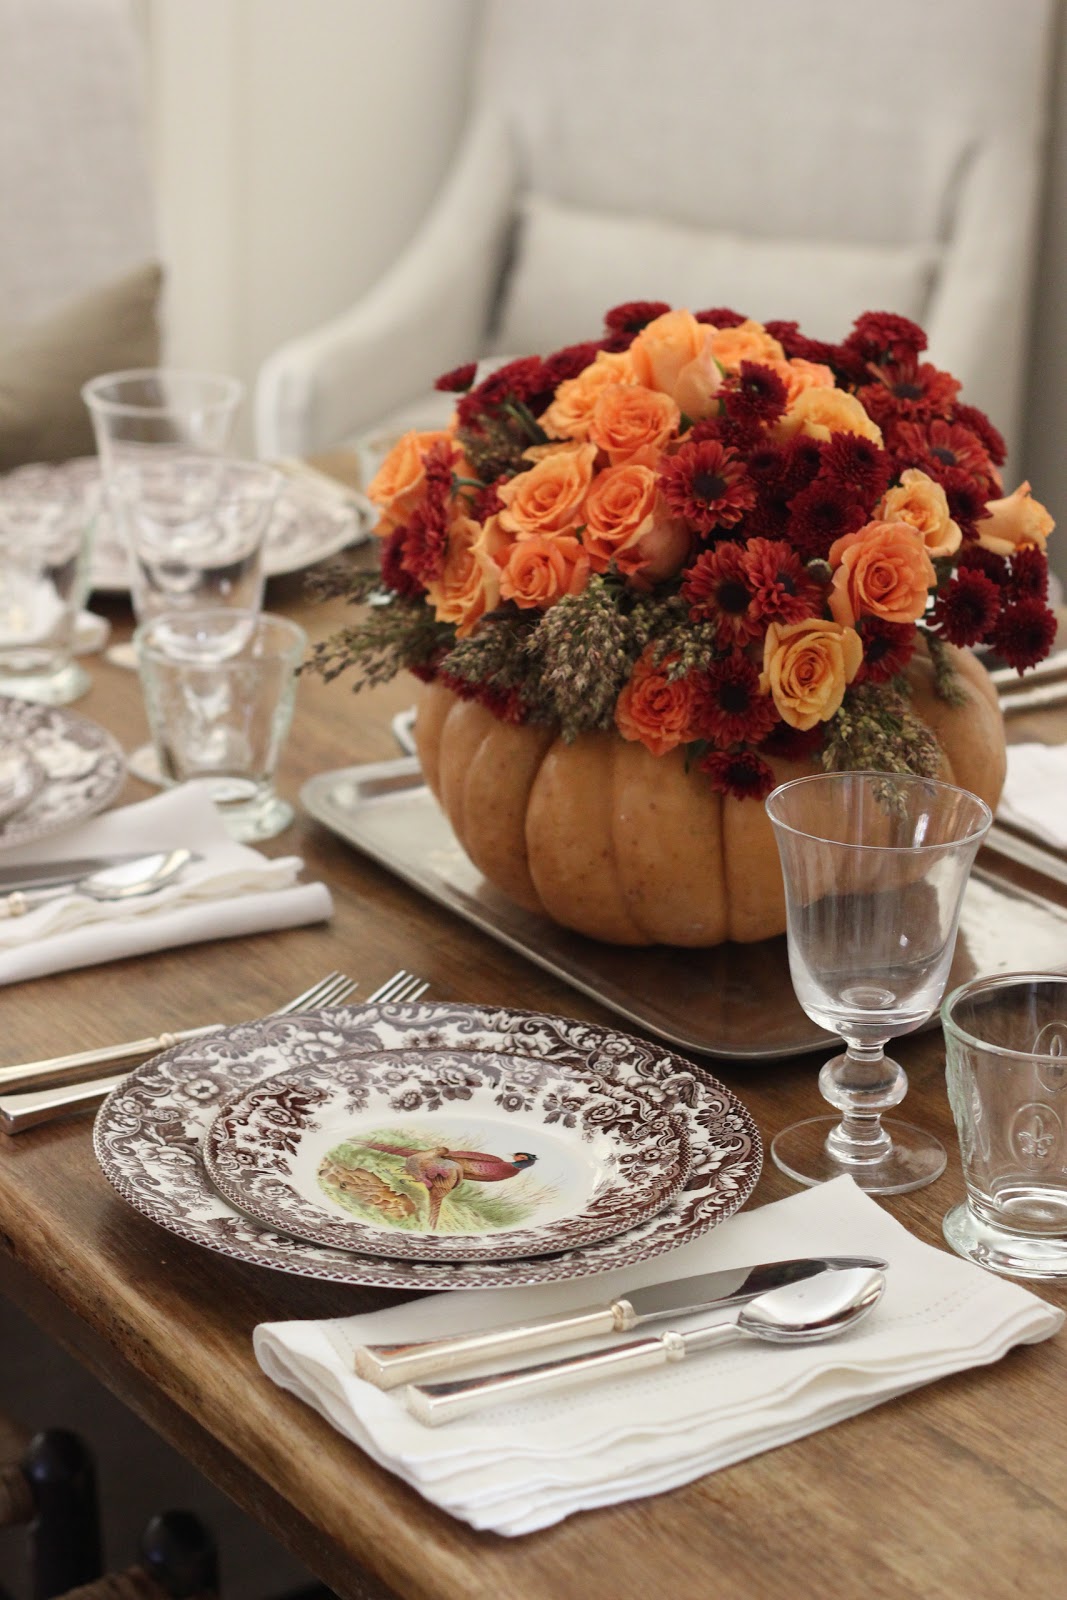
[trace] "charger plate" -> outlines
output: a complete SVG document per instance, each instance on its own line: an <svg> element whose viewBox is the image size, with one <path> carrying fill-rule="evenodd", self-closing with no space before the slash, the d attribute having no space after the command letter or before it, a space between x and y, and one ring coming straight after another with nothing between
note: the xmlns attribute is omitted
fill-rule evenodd
<svg viewBox="0 0 1067 1600"><path fill-rule="evenodd" d="M791 1057L810 1050L829 1054L837 1041L805 1016L793 993L785 936L749 945L727 943L704 950L657 946L637 950L594 941L517 906L487 882L462 849L412 757L321 773L304 785L300 798L307 811L331 830L436 902L632 1023L685 1050L738 1063ZM1067 911L1006 881L993 870L994 854L1013 855L1002 843L1006 829L993 829L968 882L948 988L982 972L1063 969L1067 956ZM938 1025L936 1012L925 1026Z"/></svg>
<svg viewBox="0 0 1067 1600"><path fill-rule="evenodd" d="M125 783L127 772L125 754L112 735L93 721L65 709L0 695L0 747L9 754L21 750L34 769L34 781L25 802L0 822L0 851L54 834L94 815L110 804Z"/></svg>
<svg viewBox="0 0 1067 1600"><path fill-rule="evenodd" d="M104 1175L124 1200L170 1232L222 1255L306 1278L418 1292L516 1286L576 1278L632 1264L674 1249L726 1219L744 1204L758 1179L762 1158L761 1138L749 1113L729 1090L689 1062L651 1043L586 1023L504 1008L417 1003L333 1009L228 1028L172 1048L136 1069L103 1103L94 1127L94 1149ZM229 1205L210 1184L201 1145L218 1111L237 1095L278 1071L395 1050L443 1050L509 1053L595 1072L620 1100L626 1096L683 1119L692 1162L684 1186L662 1210L622 1234L550 1256L504 1261L420 1261L392 1259L305 1242L268 1230ZM462 1098L462 1085L442 1084L442 1098L456 1105Z"/></svg>
<svg viewBox="0 0 1067 1600"><path fill-rule="evenodd" d="M682 1186L691 1165L685 1119L613 1088L597 1073L568 1063L546 1062L518 1050L487 1051L405 1048L308 1065L266 1080L231 1102L213 1121L202 1148L208 1175L225 1200L267 1226L319 1244L414 1260L504 1260L558 1252L616 1235L663 1208Z"/></svg>

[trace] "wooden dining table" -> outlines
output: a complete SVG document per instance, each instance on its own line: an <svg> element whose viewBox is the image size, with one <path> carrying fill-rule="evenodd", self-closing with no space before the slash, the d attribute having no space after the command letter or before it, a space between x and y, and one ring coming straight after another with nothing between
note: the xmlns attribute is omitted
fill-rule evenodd
<svg viewBox="0 0 1067 1600"><path fill-rule="evenodd" d="M310 1281L227 1259L171 1235L123 1203L95 1164L88 1115L0 1139L0 1288L131 1408L268 1529L344 1600L391 1595L411 1600L644 1600L781 1596L946 1597L1054 1596L1067 1590L1067 1333L887 1402L857 1417L657 1496L576 1515L544 1531L513 1539L475 1531L435 1508L264 1376L253 1358L252 1329L262 1321L343 1316L397 1303L397 1294ZM347 970L366 995L399 967L423 976L434 999L514 1005L618 1026L612 1012L426 897L298 809L295 823L263 849L303 856L307 877L325 880L335 897L331 920L305 928L190 946L11 985L1 992L0 1061L14 1063L198 1023L258 1017L332 968ZM279 790L293 801L312 774L398 755L390 719L411 702L411 685L399 681L360 695L306 676L279 775ZM936 1026L900 1042L898 1054L909 1074L908 1118L936 1132L950 1150L947 1172L930 1187L881 1203L921 1240L942 1249L941 1216L964 1192L945 1086L943 1038ZM764 1136L818 1110L817 1053L770 1061L693 1058L693 1071L710 1070L747 1104ZM75 709L109 728L130 751L147 736L137 675L96 656L89 664L93 688ZM340 602L314 602L299 575L271 581L266 604L301 620L313 638L325 637L344 617ZM1010 738L1065 738L1067 713L1044 711L1011 720ZM797 1190L768 1160L750 1206L782 1198ZM129 632L128 604L122 596L101 602L119 639ZM1019 881L1062 906L1067 889L1027 873ZM1036 1294L1067 1307L1067 1284L1036 1283ZM131 777L118 804L151 792Z"/></svg>

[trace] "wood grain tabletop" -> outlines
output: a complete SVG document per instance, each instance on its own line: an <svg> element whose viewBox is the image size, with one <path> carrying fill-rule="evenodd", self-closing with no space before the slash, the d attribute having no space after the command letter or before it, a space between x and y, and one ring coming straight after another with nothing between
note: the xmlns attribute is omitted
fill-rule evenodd
<svg viewBox="0 0 1067 1600"><path fill-rule="evenodd" d="M410 1600L646 1600L661 1591L678 1600L759 1596L988 1597L1062 1594L1067 1560L1067 1340L1064 1335L883 1404L863 1415L660 1496L575 1516L544 1532L512 1540L476 1532L438 1511L264 1377L252 1357L252 1330L259 1321L345 1315L394 1303L397 1295L311 1282L226 1260L169 1235L124 1204L97 1170L86 1117L0 1140L0 1288L301 1558L345 1600L392 1594ZM333 889L336 911L330 923L232 941L206 943L14 985L1 992L0 1061L13 1063L210 1020L232 1022L261 1015L333 967L349 971L366 994L401 966L426 977L434 998L518 1005L615 1025L613 1014L411 889L299 810L296 823L264 849L297 854ZM291 800L311 774L397 755L389 718L411 700L402 682L355 698L344 684L302 679L294 730L282 758L278 788ZM901 1042L897 1052L910 1076L907 1117L937 1132L950 1150L948 1172L930 1188L883 1203L922 1240L941 1245L940 1217L963 1194L958 1152L945 1091L942 1038L936 1028ZM820 1056L708 1067L748 1104L766 1140L790 1120L820 1111L816 1079ZM147 736L137 677L97 657L88 662L94 687L75 709L104 724L131 750ZM266 604L302 620L314 639L332 630L341 614L335 605L309 606L300 576L272 581ZM1012 720L1010 737L1064 738L1067 717L1051 711ZM752 1205L796 1192L769 1161ZM105 603L119 637L129 630L124 600ZM1065 905L1067 892L1029 876L1019 881ZM1067 1306L1067 1286L1037 1285L1043 1298ZM150 792L131 778L118 804Z"/></svg>

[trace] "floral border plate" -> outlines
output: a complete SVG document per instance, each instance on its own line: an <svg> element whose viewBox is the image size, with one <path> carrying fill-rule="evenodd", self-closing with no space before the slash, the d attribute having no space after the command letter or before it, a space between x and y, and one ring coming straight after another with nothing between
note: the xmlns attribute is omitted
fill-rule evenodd
<svg viewBox="0 0 1067 1600"><path fill-rule="evenodd" d="M268 577L290 574L331 556L366 537L374 510L361 494L338 483L335 492L324 482L321 488L303 477L287 477L279 494L266 537L263 567ZM93 591L124 592L130 588L126 549L105 505L97 509L90 564L90 587ZM47 486L52 482L60 493L85 495L87 506L92 506L100 480L97 457L81 457L59 464L36 463L15 469L13 476Z"/></svg>
<svg viewBox="0 0 1067 1600"><path fill-rule="evenodd" d="M136 1069L105 1101L95 1121L94 1149L105 1177L126 1201L170 1232L228 1257L314 1279L409 1292L519 1286L576 1278L632 1264L674 1249L728 1218L744 1204L758 1179L762 1158L761 1138L750 1114L729 1090L692 1064L657 1045L591 1024L503 1008L419 1003L323 1011L230 1028L172 1048ZM622 1234L554 1256L503 1262L421 1262L385 1259L303 1242L264 1229L228 1205L211 1186L202 1161L201 1142L217 1111L233 1096L279 1069L282 1050L289 1065L399 1048L523 1051L542 1060L592 1065L619 1092L630 1091L685 1119L691 1152L691 1169L684 1188L663 1210Z"/></svg>
<svg viewBox="0 0 1067 1600"><path fill-rule="evenodd" d="M687 1178L691 1159L684 1119L607 1083L596 1071L513 1052L433 1049L396 1049L307 1065L268 1079L239 1096L216 1116L203 1143L206 1172L226 1200L264 1225L316 1243L380 1255L421 1260L507 1260L567 1250L618 1234L666 1206Z"/></svg>
<svg viewBox="0 0 1067 1600"><path fill-rule="evenodd" d="M0 824L0 851L55 833L98 813L112 801L123 786L127 773L126 758L118 742L98 724L67 710L0 695L0 747L21 750L44 775L25 803Z"/></svg>

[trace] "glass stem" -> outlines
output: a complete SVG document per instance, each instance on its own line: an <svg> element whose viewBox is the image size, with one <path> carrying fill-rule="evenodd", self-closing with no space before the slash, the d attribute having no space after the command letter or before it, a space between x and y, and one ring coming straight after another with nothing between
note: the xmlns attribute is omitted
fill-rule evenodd
<svg viewBox="0 0 1067 1600"><path fill-rule="evenodd" d="M834 1158L846 1165L866 1165L883 1160L892 1147L891 1138L881 1125L881 1115L904 1099L907 1089L907 1079L902 1067L884 1054L884 1039L873 1043L847 1041L847 1051L825 1063L820 1073L819 1086L824 1098L842 1114L842 1121L827 1135L826 1146Z"/></svg>

